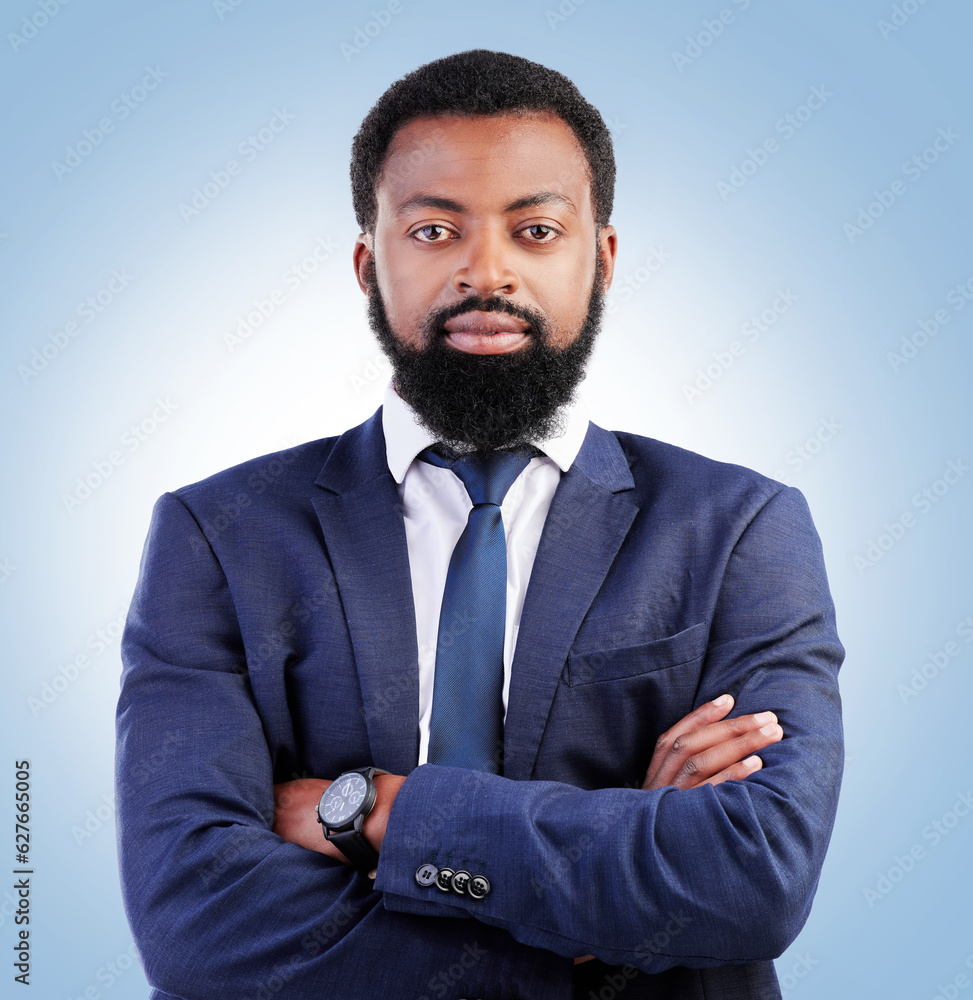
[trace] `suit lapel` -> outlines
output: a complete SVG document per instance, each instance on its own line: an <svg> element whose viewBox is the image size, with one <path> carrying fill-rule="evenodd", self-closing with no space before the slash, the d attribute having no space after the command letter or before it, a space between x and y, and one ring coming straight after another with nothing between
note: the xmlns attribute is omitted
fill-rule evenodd
<svg viewBox="0 0 973 1000"><path fill-rule="evenodd" d="M349 630L361 687L366 727L375 765L397 774L409 774L418 761L418 661L414 607L406 535L397 487L387 465L380 409L370 420L340 436L316 481L317 493L311 498L320 521Z"/></svg>
<svg viewBox="0 0 973 1000"><path fill-rule="evenodd" d="M555 692L572 642L591 603L602 584L637 511L632 493L634 482L624 454L615 436L591 423L580 453L555 492L537 551L525 599L512 669L504 736L504 775L519 780L530 779Z"/></svg>

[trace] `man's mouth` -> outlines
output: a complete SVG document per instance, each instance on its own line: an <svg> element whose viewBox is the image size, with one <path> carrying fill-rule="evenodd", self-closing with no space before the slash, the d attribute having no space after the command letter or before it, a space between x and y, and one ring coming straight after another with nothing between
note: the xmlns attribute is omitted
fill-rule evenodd
<svg viewBox="0 0 973 1000"><path fill-rule="evenodd" d="M525 321L506 313L495 311L469 311L447 321L444 325L446 332L446 342L453 348L466 353L486 355L508 353L524 347L530 340L530 335L527 331L528 325Z"/></svg>

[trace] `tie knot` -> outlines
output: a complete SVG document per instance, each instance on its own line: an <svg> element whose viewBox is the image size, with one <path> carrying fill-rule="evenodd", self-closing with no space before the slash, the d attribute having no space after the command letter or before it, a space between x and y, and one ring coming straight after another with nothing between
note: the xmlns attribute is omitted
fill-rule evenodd
<svg viewBox="0 0 973 1000"><path fill-rule="evenodd" d="M474 506L485 504L500 506L510 487L529 463L532 456L526 448L516 451L497 450L471 453L457 458L445 458L428 448L419 458L432 464L451 469L463 483Z"/></svg>

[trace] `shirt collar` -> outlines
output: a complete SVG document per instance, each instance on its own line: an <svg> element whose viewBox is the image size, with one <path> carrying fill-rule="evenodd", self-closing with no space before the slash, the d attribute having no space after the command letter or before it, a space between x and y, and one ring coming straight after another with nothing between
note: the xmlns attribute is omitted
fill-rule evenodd
<svg viewBox="0 0 973 1000"><path fill-rule="evenodd" d="M402 484L409 467L417 455L436 441L431 432L421 424L413 409L395 391L390 382L386 388L383 404L382 420L388 466L396 482ZM589 419L586 407L577 395L573 401L561 408L563 422L561 435L531 443L556 463L563 473L569 470L579 452L587 432Z"/></svg>

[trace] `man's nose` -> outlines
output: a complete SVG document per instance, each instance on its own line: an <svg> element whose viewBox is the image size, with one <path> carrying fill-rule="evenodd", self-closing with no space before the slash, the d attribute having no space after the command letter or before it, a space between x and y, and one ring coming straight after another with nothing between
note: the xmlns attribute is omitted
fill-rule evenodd
<svg viewBox="0 0 973 1000"><path fill-rule="evenodd" d="M453 276L453 288L462 295L477 294L486 297L497 293L512 294L519 289L519 278L513 264L514 248L510 246L509 238L500 233L483 232L468 235L465 242L465 253Z"/></svg>

